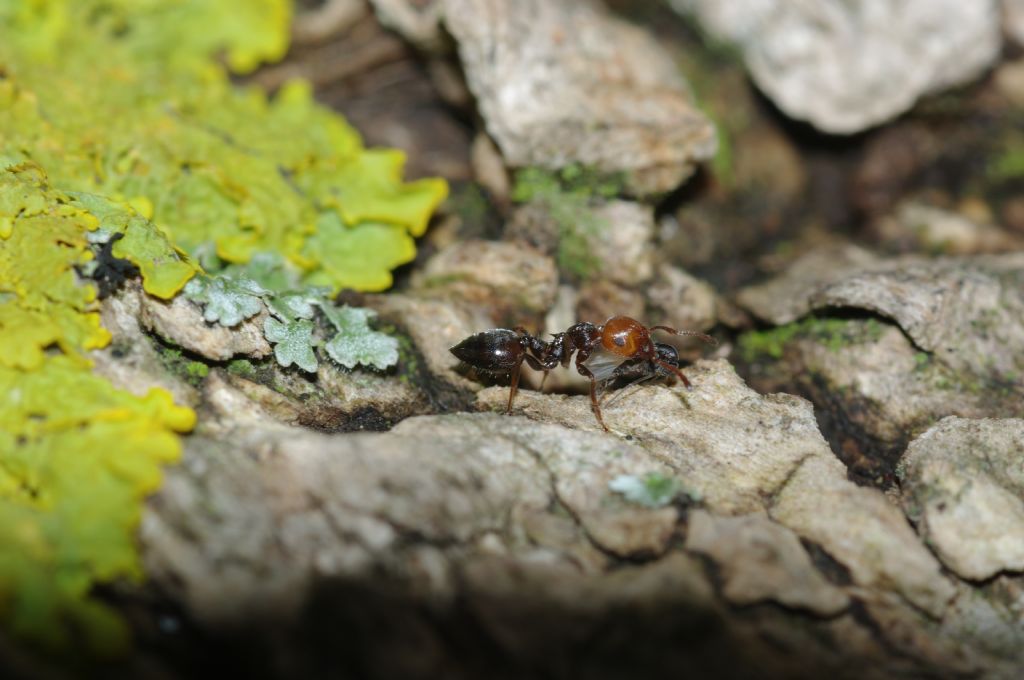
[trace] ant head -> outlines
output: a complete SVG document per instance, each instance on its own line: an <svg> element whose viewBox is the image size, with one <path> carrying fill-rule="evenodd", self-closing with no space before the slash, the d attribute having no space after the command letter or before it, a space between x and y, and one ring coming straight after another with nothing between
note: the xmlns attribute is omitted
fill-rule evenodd
<svg viewBox="0 0 1024 680"><path fill-rule="evenodd" d="M609 318L602 327L601 342L603 349L621 357L630 358L647 353L653 354L653 347L648 329L639 322L629 317L621 316Z"/></svg>
<svg viewBox="0 0 1024 680"><path fill-rule="evenodd" d="M657 360L668 364L679 368L680 362L678 351L674 346L663 343L655 343L656 356Z"/></svg>

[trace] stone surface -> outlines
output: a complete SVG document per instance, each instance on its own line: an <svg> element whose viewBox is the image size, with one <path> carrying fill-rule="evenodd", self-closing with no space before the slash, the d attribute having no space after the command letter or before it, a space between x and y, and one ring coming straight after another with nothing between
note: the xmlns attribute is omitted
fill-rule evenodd
<svg viewBox="0 0 1024 680"><path fill-rule="evenodd" d="M509 165L557 168L578 163L609 173L623 172L632 191L644 194L671 190L691 173L695 164L712 157L717 146L713 126L694 104L687 85L672 60L646 32L612 16L594 0L524 0L512 3L499 0L445 0L443 4L444 24L455 39L466 77L489 134L495 140Z"/></svg>
<svg viewBox="0 0 1024 680"><path fill-rule="evenodd" d="M830 555L848 569L854 582L862 586L895 591L910 604L936 618L940 618L955 594L954 584L943 575L934 557L921 543L900 511L877 490L857 486L847 480L845 468L837 460L818 457L809 459L795 471L777 497L769 512L772 518L825 548Z"/></svg>
<svg viewBox="0 0 1024 680"><path fill-rule="evenodd" d="M811 2L786 2L782 0L753 0L726 2L715 0L669 0L677 10L696 16L703 29L719 39L736 44L753 79L775 104L792 117L810 122L824 132L846 134L858 132L886 121L911 108L920 96L969 82L983 73L998 58L1001 47L1000 5L994 0L965 3L957 0L864 0L854 3L838 0ZM1017 0L1011 0L1006 9L1012 11Z"/></svg>
<svg viewBox="0 0 1024 680"><path fill-rule="evenodd" d="M466 79L486 128L510 167L540 166L555 169L578 163L609 173L624 173L630 191L641 194L671 191L692 173L695 165L713 157L718 145L712 123L696 108L688 86L670 56L643 30L611 15L598 0L525 0L512 3L498 0L370 0L382 22L422 49L436 53L443 52L448 36L455 41Z"/></svg>
<svg viewBox="0 0 1024 680"><path fill-rule="evenodd" d="M544 313L554 304L559 276L552 259L522 242L506 242L469 240L454 243L431 258L413 277L413 287L419 294L447 300L455 300L482 308L516 310L520 313Z"/></svg>
<svg viewBox="0 0 1024 680"><path fill-rule="evenodd" d="M887 247L912 252L942 253L946 255L970 255L988 253L1002 253L1024 249L1024 240L1019 236L1004 230L992 223L991 215L978 219L958 211L946 210L915 202L908 202L898 205L894 215L880 219L874 229L882 243Z"/></svg>
<svg viewBox="0 0 1024 680"><path fill-rule="evenodd" d="M877 260L864 250L848 247L838 254L831 251L810 254L772 282L743 290L737 298L752 313L775 324L788 323L812 311L830 308L859 308L894 320L918 348L930 353L952 369L980 376L1012 376L1024 373L1024 287L1024 253L963 258L927 258L915 256Z"/></svg>
<svg viewBox="0 0 1024 680"><path fill-rule="evenodd" d="M111 343L105 348L91 353L90 358L94 364L94 371L109 380L118 387L140 396L147 394L154 387L162 387L172 394L176 403L193 407L198 406L200 399L200 393L179 376L172 375L161 360L159 352L138 322L141 315L141 295L138 284L128 283L118 295L108 297L103 300L100 309L102 324L111 334Z"/></svg>
<svg viewBox="0 0 1024 680"><path fill-rule="evenodd" d="M916 537L900 511L878 490L859 487L847 479L846 467L832 453L819 432L810 403L790 395L760 395L746 386L726 361L703 361L685 369L695 388L689 392L681 387L650 386L626 391L612 406L603 409L606 424L620 436L627 436L665 463L684 481L685 489L711 512L733 516L765 511L772 519L817 544L848 569L857 586L886 590L933 616L940 616L954 593L953 586L941 573L939 563ZM586 396L542 395L525 389L517 395L514 410L537 420L561 422L578 428L599 429ZM503 408L508 390L490 387L477 394L479 405L489 409Z"/></svg>
<svg viewBox="0 0 1024 680"><path fill-rule="evenodd" d="M648 385L605 410L618 435L598 430L586 398L521 392L516 408L530 419L485 413L414 417L383 433L326 434L278 422L279 412L235 381L215 372L203 385L203 415L196 433L187 439L183 464L167 470L167 481L145 512L139 537L151 586L179 604L189 623L206 632L259 631L271 663L285 649L328 664L338 661L337 639L367 635L360 657L404 677L436 677L453 657L470 664L457 641L467 634L531 669L569 667L586 677L626 677L638 670L685 669L718 677L741 668L780 678L829 668L841 677L869 677L878 663L913 676L937 668L967 672L994 663L984 654L965 661L955 635L992 607L947 605L963 596L946 578L901 514L879 491L854 486L821 437L808 402L786 395L761 396L745 386L725 361L690 366L694 391ZM643 478L653 473L679 484L674 501L655 509L632 503L608 487L610 481L623 474ZM637 631L660 652L649 668L632 653ZM482 407L503 407L507 391L490 387L478 395ZM856 616L843 612L853 596L864 605ZM332 635L306 635L327 621ZM711 559L721 581L710 579L706 559Z"/></svg>
<svg viewBox="0 0 1024 680"><path fill-rule="evenodd" d="M1002 0L1003 13L1004 17L1004 30L1011 39L1019 45L1024 45L1024 0Z"/></svg>
<svg viewBox="0 0 1024 680"><path fill-rule="evenodd" d="M655 228L654 211L652 207L629 201L614 200L593 209L594 220L608 227L591 232L583 232L588 251L599 263L599 277L628 286L635 286L647 280L652 276L654 268L654 249L653 240Z"/></svg>
<svg viewBox="0 0 1024 680"><path fill-rule="evenodd" d="M562 326L559 330L564 330L577 321L589 321L596 324L602 324L611 317L621 315L628 316L649 323L653 323L646 318L644 296L639 292L604 279L598 279L594 281L582 284L579 288L579 303L569 325Z"/></svg>
<svg viewBox="0 0 1024 680"><path fill-rule="evenodd" d="M471 161L475 180L488 191L491 199L499 206L507 206L509 202L512 188L512 180L499 150L492 139L482 131L474 137L471 149Z"/></svg>
<svg viewBox="0 0 1024 680"><path fill-rule="evenodd" d="M140 304L139 320L146 329L160 336L169 342L213 361L223 361L239 356L261 358L269 355L272 350L263 333L264 321L268 315L265 309L255 316L243 321L235 327L226 327L216 323L211 324L204 320L201 308L180 295L169 301L163 301L143 293L135 287L135 294L139 296Z"/></svg>
<svg viewBox="0 0 1024 680"><path fill-rule="evenodd" d="M703 511L690 513L686 543L687 549L710 556L720 568L723 594L733 604L746 605L771 600L788 607L807 610L822 616L835 616L848 606L849 598L837 587L829 583L816 568L793 532L761 515L750 515L735 517L717 517Z"/></svg>
<svg viewBox="0 0 1024 680"><path fill-rule="evenodd" d="M678 517L674 507L650 510L623 502L606 485L617 474L665 473L668 469L640 447L593 433L573 433L555 424L523 430L520 421L493 415L409 419L388 433L333 437L267 422L262 408L244 405L228 384L211 384L207 399L219 405L217 428L189 439L185 464L171 471L157 502L160 512L148 514L141 532L152 577L180 583L180 593L193 615L210 624L244 620L256 610L286 616L297 611L314 579L326 575L367 576L377 563L399 564L412 543L472 545L475 537L492 536L489 543L520 551L528 544L522 521L554 505L564 508L581 530L553 537L567 544L536 545L558 561L580 550L577 542L590 543L620 555L663 553ZM218 490L207 509L196 505L196 479ZM238 571L245 564L265 566L265 573ZM419 585L430 590L444 582L435 578ZM448 570L451 557L443 557L438 569ZM267 595L247 602L247 592ZM531 531L532 540L542 539L544 534Z"/></svg>
<svg viewBox="0 0 1024 680"><path fill-rule="evenodd" d="M944 564L963 578L981 581L1004 571L1024 571L1024 474L1019 458L1024 447L1024 419L968 419L952 417L943 420L913 441L901 461L903 502L908 514Z"/></svg>
<svg viewBox="0 0 1024 680"><path fill-rule="evenodd" d="M1024 263L1020 254L931 259L915 256L883 259L857 248L841 247L810 253L774 280L741 291L737 300L760 319L786 325L778 329L748 333L739 343L753 382L759 389L793 391L811 399L836 450L857 478L885 487L893 483L892 468L908 442L944 416L1003 417L1017 415L1024 406L1024 385L1020 381L1024 331L1024 291L1020 284Z"/></svg>
<svg viewBox="0 0 1024 680"><path fill-rule="evenodd" d="M440 27L440 20L442 16L444 1L440 0L369 0L380 22L390 29L395 31L421 49L429 51L441 51L444 46L444 39Z"/></svg>
<svg viewBox="0 0 1024 680"><path fill-rule="evenodd" d="M703 331L710 329L718 319L719 300L714 288L709 284L672 265L664 264L658 268L654 277L644 291L649 306L656 314L657 323L680 329Z"/></svg>
<svg viewBox="0 0 1024 680"><path fill-rule="evenodd" d="M1012 105L1019 109L1024 109L1024 58L1004 61L996 70L993 76L993 80L998 92ZM1022 23L1024 23L1024 10L1021 9ZM1023 9L1024 3L1020 3ZM1021 30L1024 31L1024 25Z"/></svg>
<svg viewBox="0 0 1024 680"><path fill-rule="evenodd" d="M879 266L879 258L868 250L851 244L842 243L813 250L789 265L783 273L763 283L747 287L739 291L736 297L738 304L763 321L778 325L790 323L812 311L811 300L818 290L848 275L863 271L869 271Z"/></svg>
<svg viewBox="0 0 1024 680"><path fill-rule="evenodd" d="M495 326L495 321L485 310L457 305L425 295L405 294L389 294L371 297L366 303L387 319L400 324L401 329L408 334L423 360L425 369L439 387L442 382L452 385L458 389L479 389L479 383L468 379L459 370L459 362L448 350L470 335Z"/></svg>

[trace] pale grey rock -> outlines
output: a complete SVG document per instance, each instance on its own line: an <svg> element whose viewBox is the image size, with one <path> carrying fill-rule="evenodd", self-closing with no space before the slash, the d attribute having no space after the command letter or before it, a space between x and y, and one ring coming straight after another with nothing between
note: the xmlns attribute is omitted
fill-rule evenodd
<svg viewBox="0 0 1024 680"><path fill-rule="evenodd" d="M755 315L777 324L788 323L814 310L848 307L863 309L892 319L920 349L931 353L948 368L982 377L1021 375L1024 368L1024 254L933 258L910 256L888 259L875 258L865 251L851 247L839 252L829 251L809 254L779 277L767 283L741 291L737 300Z"/></svg>
<svg viewBox="0 0 1024 680"><path fill-rule="evenodd" d="M709 555L719 567L724 597L736 605L747 605L771 600L788 607L807 610L824 617L837 615L849 605L849 598L838 588L829 583L813 565L794 532L758 514L733 517L718 517L704 511L696 511L689 514L686 544L687 550Z"/></svg>
<svg viewBox="0 0 1024 680"><path fill-rule="evenodd" d="M659 266L654 277L646 288L645 293L649 306L658 313L658 323L684 330L704 331L713 327L718 319L718 308L721 303L713 287L705 281L698 279L680 268L667 264Z"/></svg>
<svg viewBox="0 0 1024 680"><path fill-rule="evenodd" d="M548 534L567 543L541 544L557 563L573 564L580 549L572 543L592 542L618 555L653 555L663 552L679 517L674 508L646 509L622 502L607 487L608 480L621 473L671 472L648 452L635 445L593 433L575 432L554 424L523 429L521 420L492 415L411 418L388 433L330 436L274 423L259 406L243 407L228 383L210 385L209 401L216 404L216 427L187 439L183 465L168 470L168 478L140 530L149 575L175 590L192 614L205 625L237 623L255 615L295 616L316 579L323 576L360 577L383 565L431 596L446 598L452 585L446 575L453 560L479 536L492 537L479 544L485 553L494 554L493 542L519 554L529 547L519 520L556 505L564 507L583 533ZM425 546L457 545L457 552L423 552ZM412 564L403 559L412 548Z"/></svg>
<svg viewBox="0 0 1024 680"><path fill-rule="evenodd" d="M876 632L890 647L891 652L898 658L913 659L929 668L941 669L936 674L942 677L985 675L980 671L998 667L996 660L976 649L972 649L969 642L948 634L955 629L950 625L956 616L955 600L946 608L941 617L927 611L913 608L890 593L860 589L855 593L862 608L862 616L869 617ZM897 675L920 675L909 669L896 670L886 664L880 675L886 679ZM960 620L956 624L969 625L974 622Z"/></svg>
<svg viewBox="0 0 1024 680"><path fill-rule="evenodd" d="M618 436L632 436L661 459L670 462L673 469L712 511L728 514L744 514L764 509L765 498L782 486L801 460L809 456L833 457L819 431L809 402L790 395L760 395L745 385L727 361L701 361L683 369L695 387L689 392L681 386L652 385L625 388L610 395L602 409L605 422ZM543 395L531 390L520 390L512 409L537 420L559 422L581 430L601 431L590 407L589 396ZM492 387L477 393L478 406L485 409L504 409L508 388Z"/></svg>
<svg viewBox="0 0 1024 680"><path fill-rule="evenodd" d="M840 243L813 250L791 263L783 273L763 283L743 288L736 296L737 303L761 320L777 325L781 325L793 322L812 311L811 298L820 289L849 275L879 267L879 258L868 250L851 244Z"/></svg>
<svg viewBox="0 0 1024 680"><path fill-rule="evenodd" d="M437 52L444 48L444 38L440 24L444 8L444 0L369 0L378 18L383 25L395 31L422 50Z"/></svg>
<svg viewBox="0 0 1024 680"><path fill-rule="evenodd" d="M863 587L894 590L911 605L939 619L956 593L954 586L941 572L940 566L933 556L921 543L901 512L877 490L857 486L847 480L845 467L836 459L817 457L806 460L792 475L771 506L769 513L772 518L824 547L830 555L849 569L854 582Z"/></svg>
<svg viewBox="0 0 1024 680"><path fill-rule="evenodd" d="M1020 379L1024 365L1024 258L1020 254L931 258L916 256L881 258L851 246L814 251L800 259L782 276L739 292L738 301L751 313L771 323L788 324L812 312L819 318L807 319L776 336L777 347L759 346L757 334L740 340L741 353L752 370L751 379L759 389L792 391L811 398L819 409L841 456L856 477L882 486L891 484L892 467L911 439L947 415L975 418L1016 416L1024 406L1024 386Z"/></svg>
<svg viewBox="0 0 1024 680"><path fill-rule="evenodd" d="M400 321L402 330L407 333L422 356L427 370L434 377L462 389L479 389L479 383L468 379L458 371L459 361L450 353L449 348L457 344L470 335L495 326L494 320L486 312L485 308L454 304L430 295L406 294L389 294L368 298L367 304L379 312L383 317ZM436 292L443 294L443 288L438 288Z"/></svg>
<svg viewBox="0 0 1024 680"><path fill-rule="evenodd" d="M646 299L640 291L600 278L579 285L579 301L572 321L557 330L563 331L577 321L587 321L597 324L602 324L610 318L616 316L628 316L648 323L652 323L646 316Z"/></svg>
<svg viewBox="0 0 1024 680"><path fill-rule="evenodd" d="M705 30L718 39L738 45L753 80L783 111L828 133L851 134L885 122L910 109L921 96L974 80L998 59L1001 47L1001 20L998 0L963 2L956 0L823 0L791 2L784 0L753 0L722 2L715 0L669 0L677 10L695 16ZM1011 0L1006 7L1010 18L1017 0Z"/></svg>
<svg viewBox="0 0 1024 680"><path fill-rule="evenodd" d="M100 308L102 326L111 333L111 342L106 348L89 353L94 366L93 370L119 388L142 397L155 387L166 389L174 398L175 403L192 407L198 406L200 399L200 393L180 377L172 374L166 369L154 345L146 335L139 322L143 295L140 284L128 281L118 294L103 299Z"/></svg>
<svg viewBox="0 0 1024 680"><path fill-rule="evenodd" d="M1013 60L1006 60L997 68L993 76L993 81L997 91L1012 105L1024 111L1024 58L1018 58ZM1018 212L1013 209L1008 210L1004 207L1003 213L1004 217L1003 222L1018 232L1021 218L1011 216L1016 212L1019 216L1023 211Z"/></svg>
<svg viewBox="0 0 1024 680"><path fill-rule="evenodd" d="M167 469L167 482L147 505L139 534L148 581L203 631L305 630L311 610L373 628L372 607L383 607L388 621L424 644L417 654L447 655L436 628L457 625L469 611L474 630L509 653L547 668L551 651L641 629L644 639L672 651L671 668L705 668L709 644L716 659L739 650L785 678L806 667L844 669L837 677L885 677L869 669L883 667L914 676L934 668L969 673L994 667L988 647L965 662L959 640L979 611L982 624L992 618L976 606L959 607L964 588L953 589L898 509L876 490L854 486L819 434L810 404L791 395L759 395L746 387L725 361L701 362L687 369L695 390L648 385L607 407L606 416L620 434L606 434L594 425L587 398L521 393L516 405L532 419L483 413L408 418L388 433L325 434L278 422L279 415L233 379L215 371L204 383L202 418L180 465ZM619 475L642 477L652 472L679 482L677 502L654 509L630 503L607 487ZM797 540L806 539L850 574L829 583ZM670 645L682 627L713 631L695 648ZM503 408L507 390L489 387L480 394L480 406ZM712 559L723 578L720 592L710 581L706 564L695 552ZM727 608L719 594L735 604L780 603L783 607ZM275 650L294 649L295 640L268 637ZM864 606L856 616L842 611L853 597ZM682 518L679 503L702 504ZM379 650L395 650L390 637Z"/></svg>
<svg viewBox="0 0 1024 680"><path fill-rule="evenodd" d="M917 252L940 252L946 255L970 255L986 253L1001 253L1024 249L1024 240L992 223L990 219L980 219L960 212L938 208L912 201L898 205L893 215L881 219L875 228L882 240L899 246L910 243ZM999 69L1002 73L1005 66Z"/></svg>
<svg viewBox="0 0 1024 680"><path fill-rule="evenodd" d="M911 437L946 415L955 414L971 417L1011 414L1020 402L1002 386L992 386L972 376L959 375L916 347L899 327L873 319L824 320L835 325L826 331L815 331L814 326L788 340L778 360L762 356L754 362L772 362L765 375L756 376L758 387L798 392L811 398L836 423L843 424L840 448L853 472L884 485L892 463L902 452Z"/></svg>
<svg viewBox="0 0 1024 680"><path fill-rule="evenodd" d="M845 466L834 456L819 431L811 405L801 398L783 394L761 395L748 388L725 360L701 361L684 369L694 386L693 390L655 385L623 390L613 405L602 408L606 424L620 437L627 436L668 466L685 485L688 494L698 499L714 514L735 515L766 512L774 521L813 541L846 567L857 586L888 591L933 616L940 616L954 593L952 584L941 574L939 563L920 542L902 514L880 491L857 486L848 480ZM523 389L517 396L514 409L540 421L552 421L587 429L599 430L586 396L543 395ZM507 388L487 388L476 395L483 409L504 409Z"/></svg>
<svg viewBox="0 0 1024 680"><path fill-rule="evenodd" d="M204 320L202 310L180 294L169 301L160 300L136 290L140 300L140 311L139 320L146 329L160 336L169 342L213 361L223 361L239 356L261 358L269 355L272 350L263 333L263 325L268 314L265 310L233 327L225 327L218 323L209 323Z"/></svg>
<svg viewBox="0 0 1024 680"><path fill-rule="evenodd" d="M425 51L443 53L449 33L455 41L466 79L488 132L511 167L537 166L555 169L578 163L609 173L625 173L629 190L642 195L672 190L691 174L696 164L713 157L718 143L712 123L695 106L689 87L671 58L647 32L613 16L596 0L370 0L380 20Z"/></svg>
<svg viewBox="0 0 1024 680"><path fill-rule="evenodd" d="M958 594L947 617L941 622L943 634L958 641L968 655L972 658L975 669L984 669L987 677L1016 679L1024 662L1024 599L1019 576L997 576L981 586L962 582L958 583Z"/></svg>
<svg viewBox="0 0 1024 680"><path fill-rule="evenodd" d="M655 228L653 207L629 201L614 200L593 209L593 218L606 227L598 230L582 232L588 251L600 264L600 277L627 286L635 286L647 280L652 276L654 268L654 251L653 240Z"/></svg>
<svg viewBox="0 0 1024 680"><path fill-rule="evenodd" d="M554 303L557 291L558 273L553 260L539 251L522 242L469 240L454 243L432 257L413 277L413 287L417 294L437 299L454 300L474 306L495 309L507 308L519 310L520 314L546 312Z"/></svg>
<svg viewBox="0 0 1024 680"><path fill-rule="evenodd" d="M508 166L560 168L577 162L608 173L624 172L631 190L643 194L670 191L692 172L695 164L711 158L717 148L713 124L695 107L692 96L675 63L646 32L612 16L596 0L444 0L443 22L455 40L467 79L488 132L500 148Z"/></svg>
<svg viewBox="0 0 1024 680"><path fill-rule="evenodd" d="M1024 0L1002 0L1004 27L1006 34L1015 42L1019 45L1024 45Z"/></svg>
<svg viewBox="0 0 1024 680"><path fill-rule="evenodd" d="M1024 571L1024 470L1019 462L1024 447L1024 419L969 419L950 417L943 420L914 440L901 461L903 501L908 514L917 524L919 531L946 566L964 578L983 581L1003 571Z"/></svg>
<svg viewBox="0 0 1024 680"><path fill-rule="evenodd" d="M471 161L474 177L478 183L488 191L492 200L499 206L505 206L509 204L512 187L512 180L499 150L492 139L486 133L480 132L474 137L471 148Z"/></svg>

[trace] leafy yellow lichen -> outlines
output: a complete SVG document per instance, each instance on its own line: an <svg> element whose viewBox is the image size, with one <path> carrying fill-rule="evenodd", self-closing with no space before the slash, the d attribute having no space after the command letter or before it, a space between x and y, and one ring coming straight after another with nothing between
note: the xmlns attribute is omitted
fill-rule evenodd
<svg viewBox="0 0 1024 680"><path fill-rule="evenodd" d="M301 272L301 284L378 290L391 286L391 269L414 258L414 241L448 190L442 179L402 182L403 155L395 150L366 151L358 134L341 118L315 103L308 85L292 83L273 96L232 85L227 69L245 73L287 51L290 0L0 0L0 546L0 623L38 642L61 646L84 639L92 650L113 651L126 642L124 622L90 594L95 583L141 575L133 536L144 496L159 487L160 466L180 456L178 434L192 429L196 414L173 404L169 393L156 389L141 397L122 392L91 372L87 351L106 345L111 337L101 326L95 289L75 273L90 266L90 241L116 237L110 253L138 266L147 293L166 299L178 293L201 269L190 255L215 251L222 261L244 264L261 252L283 257Z"/></svg>
<svg viewBox="0 0 1024 680"><path fill-rule="evenodd" d="M74 269L91 258L85 234L97 224L93 217L57 201L57 195L45 186L45 177L38 168L30 164L21 164L0 172L0 217L9 225L0 244L0 366L24 369L38 368L45 361L45 349L56 344L67 355L78 356L80 351L106 345L110 335L100 327L98 314L93 309L95 290L78 285Z"/></svg>
<svg viewBox="0 0 1024 680"><path fill-rule="evenodd" d="M93 652L117 652L127 640L124 624L109 609L89 597L94 582L140 576L134 533L140 514L142 497L159 487L161 466L180 455L180 443L175 433L191 430L196 416L190 409L175 406L168 392L156 388L141 398L112 387L107 381L92 374L84 351L105 345L111 336L99 324L94 288L80 284L74 270L91 259L87 234L99 227L101 220L70 197L49 187L44 173L35 164L0 162L0 217L7 226L0 240L0 546L0 620L16 633L57 648L83 638Z"/></svg>
<svg viewBox="0 0 1024 680"><path fill-rule="evenodd" d="M143 497L160 486L160 465L178 459L181 444L173 433L190 429L195 419L191 410L174 406L168 393L154 389L143 399L112 388L108 382L89 373L78 363L59 356L47 359L39 369L27 372L0 367L0 541L6 546L0 561L0 615L16 632L51 645L65 645L80 631L90 635L92 649L103 652L116 651L126 640L117 618L88 597L93 582L141 575L133 539Z"/></svg>
<svg viewBox="0 0 1024 680"><path fill-rule="evenodd" d="M23 153L49 172L55 187L153 208L151 218L179 249L190 252L212 241L221 259L244 263L260 252L281 253L318 283L376 291L391 285L390 270L414 256L411 237L421 235L433 210L446 195L447 186L440 178L404 183L400 176L405 157L396 150L364 150L360 136L340 117L315 103L308 84L292 82L270 99L262 90L233 87L225 70L208 58L212 52L225 49L229 65L246 69L282 55L290 6L285 0L149 0L145 1L53 0L27 4L0 0L0 35L16 37L0 44L0 63L8 77L0 83L0 142ZM369 224L374 252L345 247L326 250L308 247L324 217L333 215L361 249ZM117 249L130 256L132 240L126 237Z"/></svg>

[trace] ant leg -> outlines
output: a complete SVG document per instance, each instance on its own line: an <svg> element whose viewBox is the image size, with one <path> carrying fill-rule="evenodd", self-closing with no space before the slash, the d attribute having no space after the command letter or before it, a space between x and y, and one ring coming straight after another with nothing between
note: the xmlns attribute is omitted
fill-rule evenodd
<svg viewBox="0 0 1024 680"><path fill-rule="evenodd" d="M657 364L662 367L675 373L680 378L687 390L692 390L692 385L688 379L679 368L668 363L660 361L656 361Z"/></svg>
<svg viewBox="0 0 1024 680"><path fill-rule="evenodd" d="M522 363L520 360L512 370L511 375L511 381L510 392L506 410L506 414L510 415L512 411L512 406L514 398L517 392L518 384L520 376Z"/></svg>
<svg viewBox="0 0 1024 680"><path fill-rule="evenodd" d="M603 419L599 403L596 397L596 390L597 382L592 372L587 367L582 365L578 359L579 355L577 355L576 369L582 375L590 379L590 397L592 410L598 422L606 433L610 431Z"/></svg>
<svg viewBox="0 0 1024 680"><path fill-rule="evenodd" d="M543 371L543 376L539 391L543 392L544 383L546 380L550 371L542 362L533 356L528 354L523 356L525 360L531 368L537 371Z"/></svg>
<svg viewBox="0 0 1024 680"><path fill-rule="evenodd" d="M658 325L649 328L649 331L660 330L680 336L686 336L695 337L709 344L717 345L718 341L714 338L706 334L694 331L684 330L678 330L670 327Z"/></svg>
<svg viewBox="0 0 1024 680"><path fill-rule="evenodd" d="M524 354L520 359L516 366L511 370L511 383L509 399L506 410L506 414L511 414L513 401L518 389L518 385L521 373L522 361L525 360L534 370L545 370L545 376L547 372L540 363L532 356Z"/></svg>

